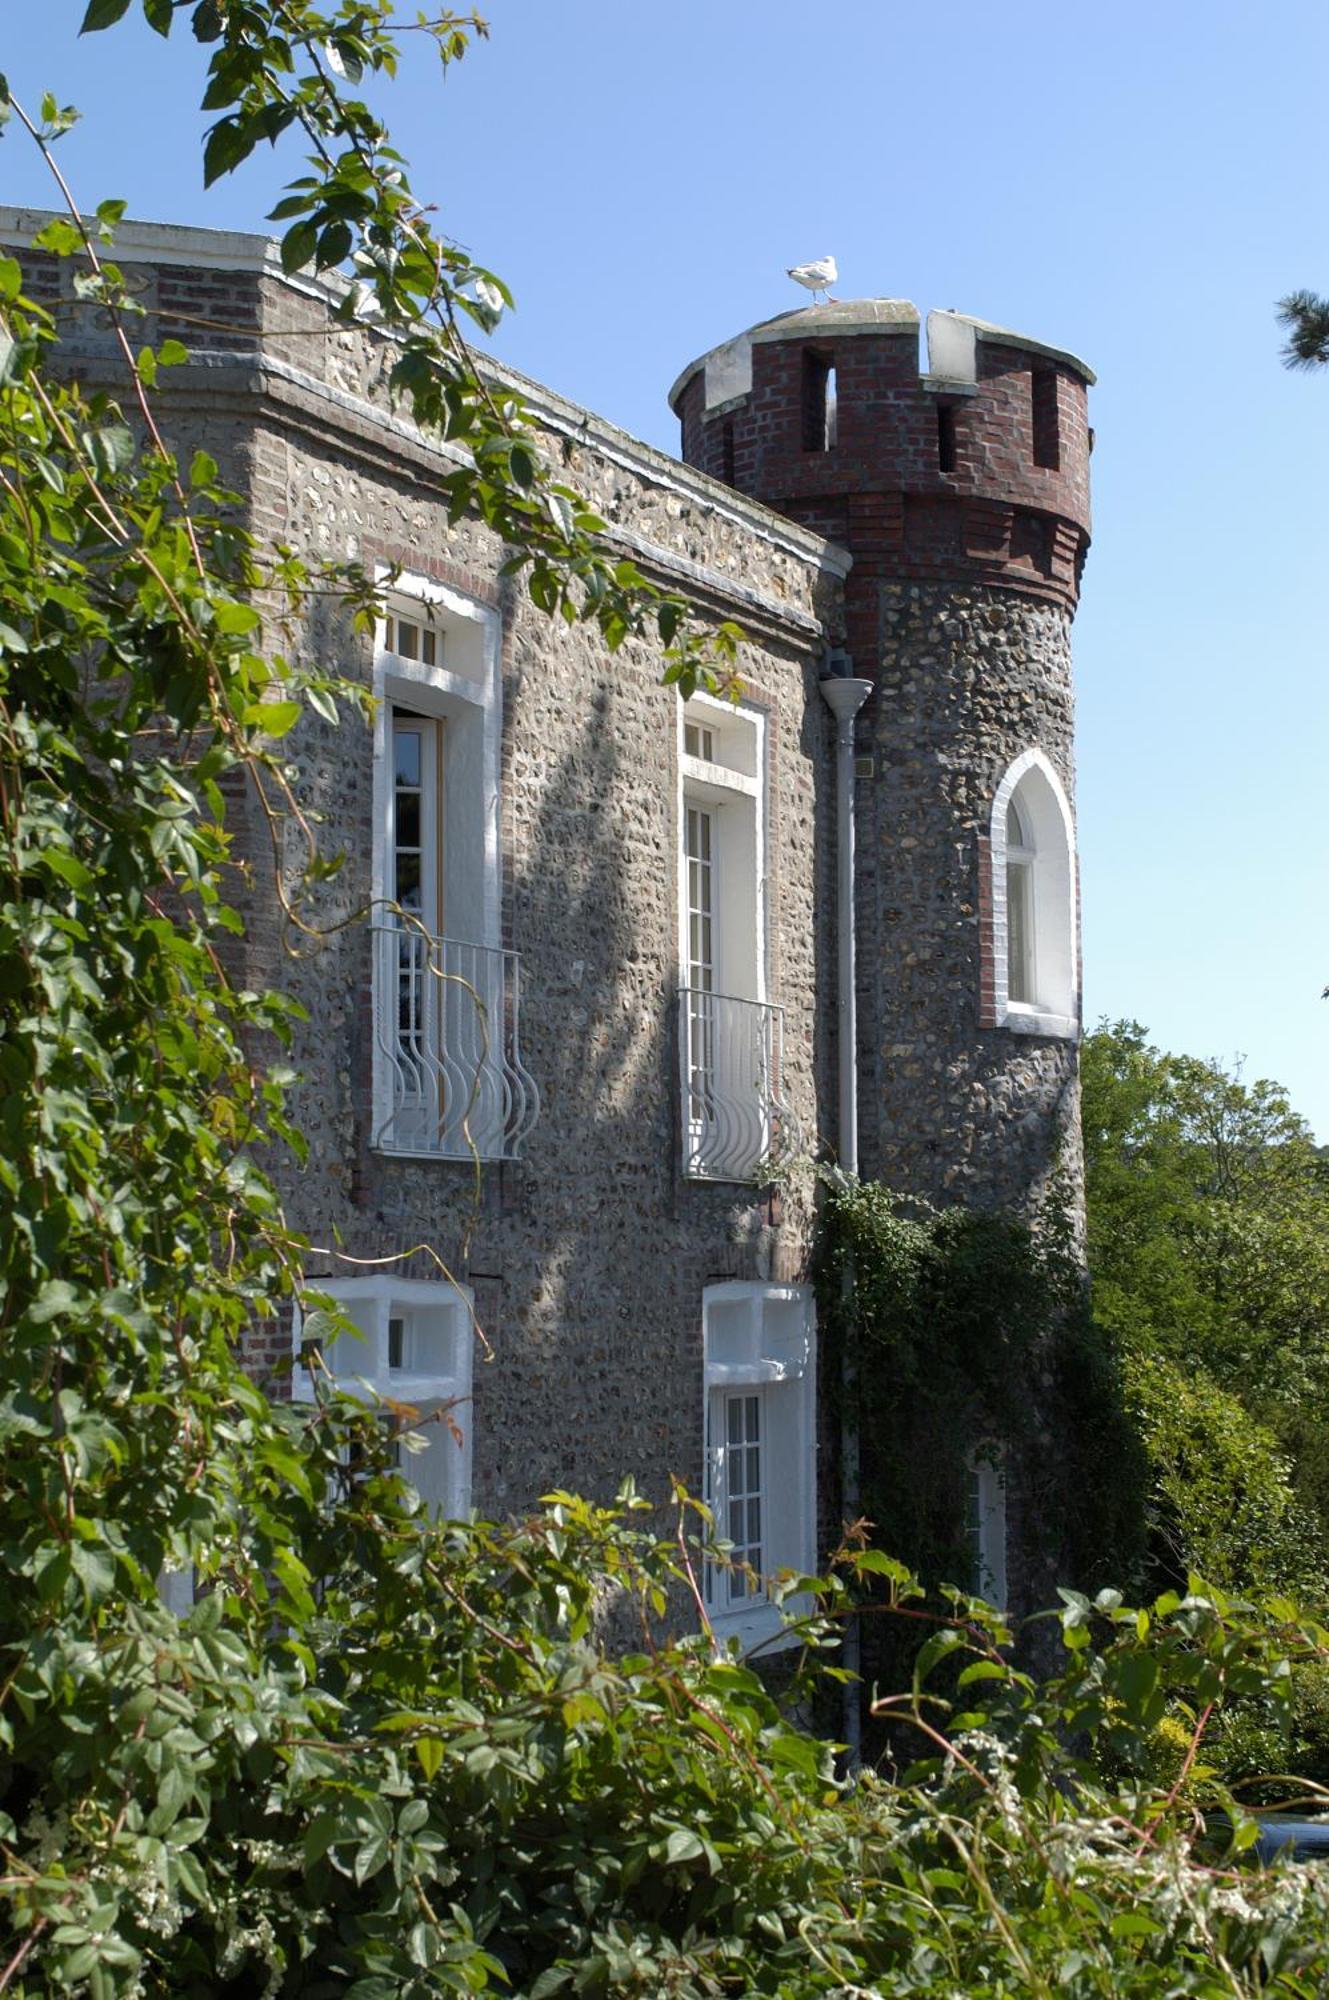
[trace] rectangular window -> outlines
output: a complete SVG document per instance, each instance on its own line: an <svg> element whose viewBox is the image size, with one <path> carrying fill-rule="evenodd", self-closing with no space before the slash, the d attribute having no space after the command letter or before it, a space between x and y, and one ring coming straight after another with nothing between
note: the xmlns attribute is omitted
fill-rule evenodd
<svg viewBox="0 0 1329 2000"><path fill-rule="evenodd" d="M1027 860L1008 860L1006 872L1008 957L1007 978L1008 1000L1015 1003L1033 1005L1036 995L1033 956L1034 933L1032 864Z"/></svg>
<svg viewBox="0 0 1329 2000"><path fill-rule="evenodd" d="M793 1121L783 1097L782 1014L766 1001L763 884L766 720L759 712L699 697L689 704L680 726L679 1029L684 1174L689 1177L750 1181L760 1162L793 1141Z"/></svg>
<svg viewBox="0 0 1329 2000"><path fill-rule="evenodd" d="M1004 1455L999 1445L988 1442L975 1448L967 1461L966 1538L969 1554L968 1590L999 1609L1006 1608L1007 1592L1006 1559L1006 1488Z"/></svg>
<svg viewBox="0 0 1329 2000"><path fill-rule="evenodd" d="M815 1325L812 1298L807 1288L734 1282L708 1287L703 1296L705 1377L706 1493L717 1539L733 1545L729 1560L706 1566L706 1599L716 1636L736 1635L743 1644L769 1639L781 1630L780 1615L767 1590L768 1580L779 1571L810 1572L815 1562L815 1466L816 1460Z"/></svg>
<svg viewBox="0 0 1329 2000"><path fill-rule="evenodd" d="M748 1577L740 1567L727 1573L728 1597L731 1604L761 1593L760 1579L765 1570L763 1528L763 1476L761 1442L761 1390L726 1396L723 1400L724 1439L720 1447L719 1479L723 1496L724 1533L733 1546L733 1563L747 1566L756 1575Z"/></svg>
<svg viewBox="0 0 1329 2000"><path fill-rule="evenodd" d="M373 1145L385 1152L470 1161L517 1158L538 1116L539 1095L520 1055L520 960L501 943L500 856L501 695L498 613L419 577L418 601L403 590L389 607L375 661L376 722L374 788L373 917Z"/></svg>
<svg viewBox="0 0 1329 2000"><path fill-rule="evenodd" d="M699 1127L713 1102L714 1054L715 931L712 815L702 808L689 806L686 811L685 844L687 879L688 969L690 1044L690 1122Z"/></svg>
<svg viewBox="0 0 1329 2000"><path fill-rule="evenodd" d="M389 612L386 617L384 643L387 651L407 660L418 661L427 666L438 664L438 635L433 625L422 618L413 618L394 612Z"/></svg>
<svg viewBox="0 0 1329 2000"><path fill-rule="evenodd" d="M431 1281L381 1277L310 1280L312 1288L332 1298L352 1329L321 1348L322 1364L337 1387L375 1408L380 1400L391 1400L382 1420L392 1431L404 1433L395 1453L399 1469L440 1518L462 1517L470 1506L472 1297L465 1288ZM297 1394L313 1395L313 1384L300 1324L294 1337L297 1360L305 1364L297 1373ZM409 1429L412 1411L418 1414L418 1428Z"/></svg>

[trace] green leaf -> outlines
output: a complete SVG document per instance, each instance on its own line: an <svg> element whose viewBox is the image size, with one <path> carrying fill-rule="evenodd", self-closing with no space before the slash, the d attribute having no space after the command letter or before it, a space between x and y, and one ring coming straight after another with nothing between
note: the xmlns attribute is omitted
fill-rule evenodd
<svg viewBox="0 0 1329 2000"><path fill-rule="evenodd" d="M209 187L247 158L256 141L236 117L224 117L211 128L204 145L204 186Z"/></svg>
<svg viewBox="0 0 1329 2000"><path fill-rule="evenodd" d="M358 1886L363 1884L386 1866L389 1856L389 1842L386 1833L375 1832L362 1842L355 1855L353 1863L353 1879Z"/></svg>
<svg viewBox="0 0 1329 2000"><path fill-rule="evenodd" d="M106 1550L73 1543L69 1550L70 1566L83 1586L89 1605L94 1606L110 1594L115 1582L115 1562Z"/></svg>
<svg viewBox="0 0 1329 2000"><path fill-rule="evenodd" d="M280 255L283 270L291 275L298 272L314 261L318 242L318 228L312 221L303 220L294 224L282 237L280 245Z"/></svg>
<svg viewBox="0 0 1329 2000"><path fill-rule="evenodd" d="M92 33L109 27L121 19L128 10L131 0L90 0L80 28L80 34Z"/></svg>
<svg viewBox="0 0 1329 2000"><path fill-rule="evenodd" d="M444 1747L442 1742L437 1736L424 1736L416 1739L414 1746L416 1756L427 1781L432 1781L441 1767L444 1755Z"/></svg>
<svg viewBox="0 0 1329 2000"><path fill-rule="evenodd" d="M1112 1937L1123 1939L1136 1937L1159 1936L1164 1933L1164 1924L1142 1912L1122 1912L1112 1918L1110 1928Z"/></svg>

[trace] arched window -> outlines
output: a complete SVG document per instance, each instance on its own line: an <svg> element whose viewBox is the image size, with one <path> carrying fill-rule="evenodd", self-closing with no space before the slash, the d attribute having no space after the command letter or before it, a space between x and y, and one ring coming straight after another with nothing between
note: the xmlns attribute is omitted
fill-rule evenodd
<svg viewBox="0 0 1329 2000"><path fill-rule="evenodd" d="M992 1025L1060 1038L1074 1038L1079 1033L1079 991L1073 826L1069 802L1055 770L1041 750L1028 750L1014 761L999 786L994 800L990 836L991 888L990 980L985 1009Z"/></svg>

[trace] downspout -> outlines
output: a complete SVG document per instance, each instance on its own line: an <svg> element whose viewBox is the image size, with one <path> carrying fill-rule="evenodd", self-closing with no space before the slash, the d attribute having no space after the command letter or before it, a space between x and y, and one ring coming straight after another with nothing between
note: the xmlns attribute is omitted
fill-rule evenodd
<svg viewBox="0 0 1329 2000"><path fill-rule="evenodd" d="M848 1178L858 1177L855 885L855 719L874 685L845 671L852 663L843 652L828 657L829 672L818 685L836 720L837 937L838 1127L840 1169ZM853 1327L855 1278L852 1259L846 1259L842 1277L843 1346L841 1364L841 1504L846 1521L857 1520L860 1506L860 1447L857 1401L856 1344L849 1331ZM857 1617L847 1619L843 1636L842 1665L852 1677L844 1683L842 1726L850 1771L857 1770L861 1758L860 1629Z"/></svg>

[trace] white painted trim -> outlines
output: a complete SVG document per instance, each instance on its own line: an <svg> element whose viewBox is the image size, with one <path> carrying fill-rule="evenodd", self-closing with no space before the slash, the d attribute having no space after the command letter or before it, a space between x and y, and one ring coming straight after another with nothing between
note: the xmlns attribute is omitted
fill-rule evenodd
<svg viewBox="0 0 1329 2000"><path fill-rule="evenodd" d="M1079 1039L1081 1010L1075 836L1073 812L1061 780L1046 754L1035 746L1014 759L995 791L990 822L991 911L995 1023L1014 1032L1059 1039ZM1008 804L1019 789L1018 810L1032 849L1033 960L1039 1000L1033 1004L1011 1001L1008 990L1007 844L1006 823Z"/></svg>
<svg viewBox="0 0 1329 2000"><path fill-rule="evenodd" d="M714 1493L714 1418L725 1396L745 1387L762 1388L766 1425L762 1484L769 1510L763 1526L769 1571L813 1572L816 1558L816 1304L810 1287L732 1281L705 1287L702 1300L704 1361L701 1418L706 1444L706 1497ZM779 1609L764 1596L730 1606L707 1607L716 1639L723 1645L735 1637L744 1649L762 1643L764 1651L777 1651L783 1626ZM716 1537L727 1540L725 1522L716 1518Z"/></svg>
<svg viewBox="0 0 1329 2000"><path fill-rule="evenodd" d="M501 621L498 611L419 573L402 572L387 592L393 602L430 605L440 637L439 662L433 666L385 651L381 626L376 634L373 673L375 704L373 736L371 892L374 924L385 921L386 863L391 827L393 773L390 718L394 704L441 718L451 726L445 731L443 915L446 935L490 948L501 946L501 752L502 728ZM391 1114L392 1088L389 1059L375 1039L373 1058L373 1132L384 1130ZM473 657L478 671L466 673L448 665L448 631ZM461 920L456 916L460 871L464 871ZM391 571L380 563L374 580L383 587Z"/></svg>
<svg viewBox="0 0 1329 2000"><path fill-rule="evenodd" d="M307 1281L307 1290L328 1294L361 1324L366 1338L356 1345L352 1360L366 1364L335 1369L332 1376L341 1390L352 1395L363 1388L371 1399L411 1404L449 1403L460 1443L447 1425L432 1425L423 1433L430 1438L428 1450L450 1454L443 1462L448 1501L444 1511L447 1518L463 1518L470 1509L473 1447L472 1409L474 1298L470 1289L451 1281L403 1278L387 1271L370 1276L313 1278ZM447 1321L454 1366L447 1373L409 1373L388 1367L388 1322L394 1311L438 1315ZM296 1390L313 1399L313 1382L300 1364L302 1347L301 1319L298 1310L292 1319ZM409 1481L411 1459L405 1458L401 1470Z"/></svg>
<svg viewBox="0 0 1329 2000"><path fill-rule="evenodd" d="M681 984L686 984L689 959L687 866L684 834L688 802L704 805L720 816L714 830L719 852L716 869L716 933L720 942L716 993L765 1003L768 998L767 907L768 876L767 837L768 739L767 716L759 709L699 694L676 706L677 783L676 787L679 963ZM685 722L704 719L721 743L741 728L752 741L745 758L754 768L745 772L736 763L710 762L687 756L683 747ZM734 881L733 841L726 838L725 819L737 809L737 816L750 818L754 863L749 910L746 884ZM750 953L744 948L738 978L734 976L738 953L733 934L735 911L741 909L744 930L751 928Z"/></svg>

